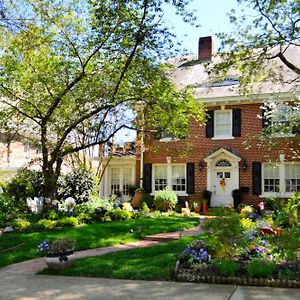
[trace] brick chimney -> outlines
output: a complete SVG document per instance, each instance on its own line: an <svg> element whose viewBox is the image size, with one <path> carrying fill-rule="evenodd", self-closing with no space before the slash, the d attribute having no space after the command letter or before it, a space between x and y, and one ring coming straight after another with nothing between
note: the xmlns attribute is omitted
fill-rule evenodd
<svg viewBox="0 0 300 300"><path fill-rule="evenodd" d="M213 41L211 36L206 36L208 37L201 37L199 38L198 55L198 60L201 61L210 61L212 57L213 51Z"/></svg>

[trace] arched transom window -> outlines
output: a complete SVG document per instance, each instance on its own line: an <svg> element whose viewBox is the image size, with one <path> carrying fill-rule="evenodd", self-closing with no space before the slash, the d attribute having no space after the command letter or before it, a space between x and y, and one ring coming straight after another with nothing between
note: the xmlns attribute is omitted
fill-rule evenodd
<svg viewBox="0 0 300 300"><path fill-rule="evenodd" d="M225 159L222 159L218 161L215 166L218 167L231 167L232 165L229 161Z"/></svg>

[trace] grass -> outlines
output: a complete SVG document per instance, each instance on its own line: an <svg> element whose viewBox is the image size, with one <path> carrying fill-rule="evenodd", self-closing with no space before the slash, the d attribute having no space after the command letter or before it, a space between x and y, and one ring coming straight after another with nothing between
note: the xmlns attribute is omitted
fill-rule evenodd
<svg viewBox="0 0 300 300"><path fill-rule="evenodd" d="M71 268L59 271L54 271L49 269L45 269L38 274L75 276L98 277L139 280L171 280L171 275L180 254L186 247L188 243L195 239L195 236L191 237L185 237L179 240L151 247L117 252L108 254L102 256L85 258L76 260Z"/></svg>
<svg viewBox="0 0 300 300"><path fill-rule="evenodd" d="M80 250L96 248L126 243L138 240L137 227L141 225L142 231L142 235L157 234L157 233L177 231L178 228L187 229L198 225L198 219L186 217L161 217L150 219L139 219L123 221L118 221L107 223L99 223L76 227L58 229L46 231L33 232L9 233L3 234L0 238L0 267L19 262L39 257L42 255L37 252L37 246L44 240L53 240L62 237L67 237L76 240L75 250Z"/></svg>

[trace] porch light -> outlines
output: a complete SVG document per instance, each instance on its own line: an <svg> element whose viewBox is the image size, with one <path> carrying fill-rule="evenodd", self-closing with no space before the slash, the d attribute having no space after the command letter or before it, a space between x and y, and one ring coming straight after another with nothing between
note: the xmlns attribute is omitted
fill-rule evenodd
<svg viewBox="0 0 300 300"><path fill-rule="evenodd" d="M198 164L199 171L201 172L205 167L203 160L200 160Z"/></svg>
<svg viewBox="0 0 300 300"><path fill-rule="evenodd" d="M241 169L245 171L246 171L246 170L248 167L248 165L246 161L244 159L241 163Z"/></svg>

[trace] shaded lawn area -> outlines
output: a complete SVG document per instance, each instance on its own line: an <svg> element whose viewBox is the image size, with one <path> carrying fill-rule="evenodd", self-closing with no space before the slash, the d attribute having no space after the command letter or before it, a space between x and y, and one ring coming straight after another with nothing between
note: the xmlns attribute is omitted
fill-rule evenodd
<svg viewBox="0 0 300 300"><path fill-rule="evenodd" d="M192 240L197 238L193 236L191 237L185 237L175 241L150 247L110 253L102 256L85 258L76 260L70 269L55 271L49 269L45 269L38 274L75 276L96 277L114 278L119 279L146 280L171 280L172 276L171 275L177 261L181 253Z"/></svg>
<svg viewBox="0 0 300 300"><path fill-rule="evenodd" d="M119 221L104 223L91 224L77 227L57 229L48 231L12 233L3 234L0 238L0 267L19 262L39 257L42 255L37 252L37 246L44 240L52 240L63 237L67 237L75 240L75 250L82 250L102 247L126 243L138 240L137 227L141 226L143 235L155 234L159 233L177 231L178 228L187 229L198 225L198 218L184 217L161 217L159 218L137 219L133 220Z"/></svg>

